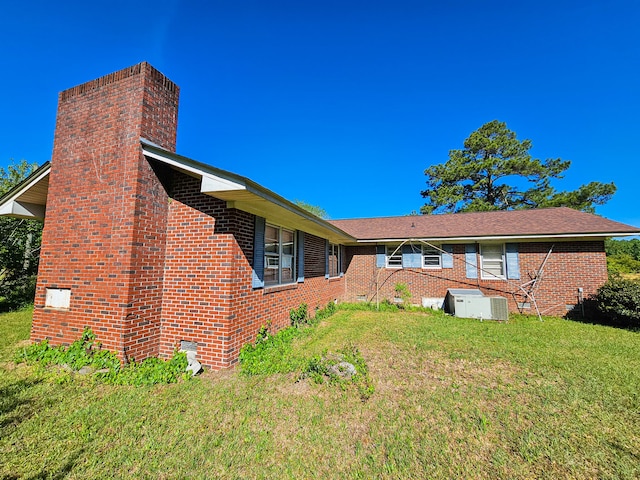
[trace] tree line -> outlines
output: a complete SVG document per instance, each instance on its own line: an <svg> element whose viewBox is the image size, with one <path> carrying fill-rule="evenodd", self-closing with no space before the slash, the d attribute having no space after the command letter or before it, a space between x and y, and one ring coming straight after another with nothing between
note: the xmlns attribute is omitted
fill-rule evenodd
<svg viewBox="0 0 640 480"><path fill-rule="evenodd" d="M0 312L12 310L33 302L38 264L43 223L37 220L18 219L1 216L0 221ZM23 160L19 162L13 162L5 169L0 166L0 199L36 169L39 165Z"/></svg>

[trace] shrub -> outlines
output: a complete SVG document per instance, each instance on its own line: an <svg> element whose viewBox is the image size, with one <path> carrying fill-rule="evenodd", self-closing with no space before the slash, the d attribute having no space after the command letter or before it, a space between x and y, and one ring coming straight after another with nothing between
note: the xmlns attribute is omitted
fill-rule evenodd
<svg viewBox="0 0 640 480"><path fill-rule="evenodd" d="M36 275L19 275L9 279L5 278L0 281L1 289L3 293L0 297L0 312L16 310L32 303L35 295L36 281Z"/></svg>
<svg viewBox="0 0 640 480"><path fill-rule="evenodd" d="M640 326L640 283L619 278L612 278L600 288L596 294L592 299L598 313L609 323L614 325L635 328Z"/></svg>
<svg viewBox="0 0 640 480"><path fill-rule="evenodd" d="M320 321L333 315L337 310L337 306L335 302L330 302L323 308L317 310L314 319L315 324Z"/></svg>
<svg viewBox="0 0 640 480"><path fill-rule="evenodd" d="M287 327L272 335L268 333L270 322L259 330L254 344L245 344L241 349L239 355L240 372L246 375L267 375L277 373L289 373L298 369L306 361L302 358L295 356L293 352L293 340L311 330L301 328L313 326L322 319L329 317L338 309L334 302L329 302L325 308L317 310L314 319L309 318L307 305L303 303L296 309L290 310L291 327Z"/></svg>
<svg viewBox="0 0 640 480"><path fill-rule="evenodd" d="M187 379L191 378L191 374L187 373L186 370L188 364L185 352L176 352L172 358L168 361L153 357L148 358L139 363L133 361L127 365L118 369L109 369L109 371L98 374L98 377L106 383L121 385L148 386L158 384L165 384L174 383L181 379Z"/></svg>
<svg viewBox="0 0 640 480"><path fill-rule="evenodd" d="M95 335L89 328L85 328L81 337L67 347L61 346L53 347L49 345L48 340L44 340L39 343L31 345L18 351L16 355L16 362L25 362L29 364L37 364L43 367L51 365L66 365L73 370L78 370L83 367L88 366L96 368L112 368L117 370L120 366L120 362L114 353L101 349L101 344L96 339Z"/></svg>
<svg viewBox="0 0 640 480"><path fill-rule="evenodd" d="M395 294L400 300L399 307L406 309L410 308L410 300L412 295L407 284L403 283L396 283L394 288Z"/></svg>
<svg viewBox="0 0 640 480"><path fill-rule="evenodd" d="M73 371L77 371L84 367L90 367L95 370L100 370L93 377L105 383L136 386L173 383L182 378L187 379L191 377L186 371L187 363L186 354L182 352L176 352L171 360L167 361L156 358L149 358L139 363L132 361L129 365L122 366L115 353L102 349L91 329L85 328L81 338L75 341L67 347L63 346L51 347L46 340L29 346L18 351L15 359L17 363L24 362L45 367L53 365L63 365Z"/></svg>
<svg viewBox="0 0 640 480"><path fill-rule="evenodd" d="M304 325L309 323L308 310L307 304L303 303L296 309L291 309L289 313L291 322L291 326L298 328Z"/></svg>

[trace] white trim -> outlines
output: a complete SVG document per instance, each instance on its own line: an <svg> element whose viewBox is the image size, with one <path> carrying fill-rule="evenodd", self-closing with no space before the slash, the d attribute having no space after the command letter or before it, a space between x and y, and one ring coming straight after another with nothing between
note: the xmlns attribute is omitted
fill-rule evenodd
<svg viewBox="0 0 640 480"><path fill-rule="evenodd" d="M201 192L228 202L230 206L264 218L278 218L282 223L295 230L301 230L340 244L353 243L356 239L339 228L309 212L245 177L204 164L165 150L141 138L142 152L146 157L166 164L175 169L197 178L201 178Z"/></svg>
<svg viewBox="0 0 640 480"><path fill-rule="evenodd" d="M485 242L483 243L479 243L479 251L478 253L480 261L480 271L481 273L480 278L483 280L506 280L507 276L506 268L505 245L504 243L490 242ZM500 263L502 275L498 275L492 274L485 264L485 253L482 251L488 246L495 246L500 247L501 254ZM496 263L498 260L494 260Z"/></svg>
<svg viewBox="0 0 640 480"><path fill-rule="evenodd" d="M403 243L398 245L385 245L385 268L390 269L403 269L402 258L402 247ZM399 265L390 265L389 262L392 257L398 257L399 255L400 263Z"/></svg>
<svg viewBox="0 0 640 480"><path fill-rule="evenodd" d="M160 155L143 148L143 154L147 156L163 162L175 167L197 175L201 177L201 193L211 192L215 192L235 190L246 190L246 185L241 184L219 176L214 176L203 172L203 170L189 166L184 163L176 161L167 156Z"/></svg>
<svg viewBox="0 0 640 480"><path fill-rule="evenodd" d="M50 173L51 167L50 164L46 169L41 172L37 177L33 178L30 182L26 184L11 197L11 201L15 199L23 194L37 183L46 177Z"/></svg>
<svg viewBox="0 0 640 480"><path fill-rule="evenodd" d="M223 178L207 176L203 175L201 182L201 193L217 192L235 190L246 190L245 186L232 181L227 180Z"/></svg>
<svg viewBox="0 0 640 480"><path fill-rule="evenodd" d="M437 246L433 246L422 244L421 247L421 258L422 268L428 270L442 270L442 245ZM430 266L425 265L425 259L428 257L438 257L438 265L428 265ZM438 252L436 254L430 253L425 255L425 249L428 249L434 252Z"/></svg>

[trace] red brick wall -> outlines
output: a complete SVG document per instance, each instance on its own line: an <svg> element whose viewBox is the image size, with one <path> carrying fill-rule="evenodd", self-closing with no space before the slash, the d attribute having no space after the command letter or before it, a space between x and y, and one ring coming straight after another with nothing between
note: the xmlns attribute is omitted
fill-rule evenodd
<svg viewBox="0 0 640 480"><path fill-rule="evenodd" d="M144 137L170 150L175 150L178 97L178 87L148 64L142 63L65 91L60 94L35 305L32 333L32 340L51 339L51 343L69 343L77 338L85 325L91 327L107 348L118 351L123 357L143 358L158 353L161 312L161 297L168 196L141 151L139 138ZM46 288L71 289L70 308L66 310L45 308Z"/></svg>
<svg viewBox="0 0 640 480"><path fill-rule="evenodd" d="M123 359L141 359L155 355L170 356L182 340L198 342L198 356L207 367L222 368L235 364L241 345L254 340L259 327L269 323L274 331L289 324L289 310L307 302L311 312L344 294L344 280L324 278L324 240L308 234L305 243L305 282L264 289L251 288L253 248L254 216L228 207L224 202L200 193L198 180L171 170L157 161L148 162L141 153L140 136L171 151L175 150L178 98L178 88L153 68L143 63L60 93L46 217L32 331L33 341L49 338L52 344L69 343L78 338L85 326L91 327L107 349L116 350ZM45 307L46 288L71 289L70 307L64 310Z"/></svg>
<svg viewBox="0 0 640 480"><path fill-rule="evenodd" d="M197 357L204 365L216 369L229 367L237 362L239 351L244 344L254 341L260 327L269 323L274 332L290 324L289 311L306 302L312 315L317 307L323 307L330 301L342 298L344 291L343 279L324 279L324 239L307 234L305 238L305 282L261 289L252 289L252 269L254 217L246 212L227 208L225 202L200 193L198 179L174 172L169 207L163 302L162 309L163 315L160 354L168 358L183 340L198 343Z"/></svg>
<svg viewBox="0 0 640 480"><path fill-rule="evenodd" d="M464 258L464 245L454 245L454 269L376 269L376 255L375 246L347 247L346 293L345 301L356 301L360 298L375 302L378 287L380 300L394 298L394 288L397 283L406 283L412 294L412 303L420 304L422 297L444 297L448 288L479 288L487 295L498 295L508 297L510 311L518 311L517 302L528 301L518 287L531 279L540 268L552 243L519 243L520 280L499 280L467 279ZM535 293L539 309L545 314L563 315L567 313L567 306L578 303L578 287L583 288L584 298L594 293L607 279L606 261L603 241L575 241L553 243L553 252L545 266L542 278ZM523 311L535 313L533 306Z"/></svg>

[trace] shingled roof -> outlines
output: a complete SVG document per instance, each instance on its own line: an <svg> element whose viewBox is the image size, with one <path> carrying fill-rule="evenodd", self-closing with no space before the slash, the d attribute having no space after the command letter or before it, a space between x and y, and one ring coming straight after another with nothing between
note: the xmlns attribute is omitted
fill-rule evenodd
<svg viewBox="0 0 640 480"><path fill-rule="evenodd" d="M558 208L523 210L464 213L436 215L425 215L337 220L331 221L332 224L361 241L377 241L411 239L409 238L458 240L488 238L595 237L603 237L639 235L640 229L595 215L563 207Z"/></svg>

